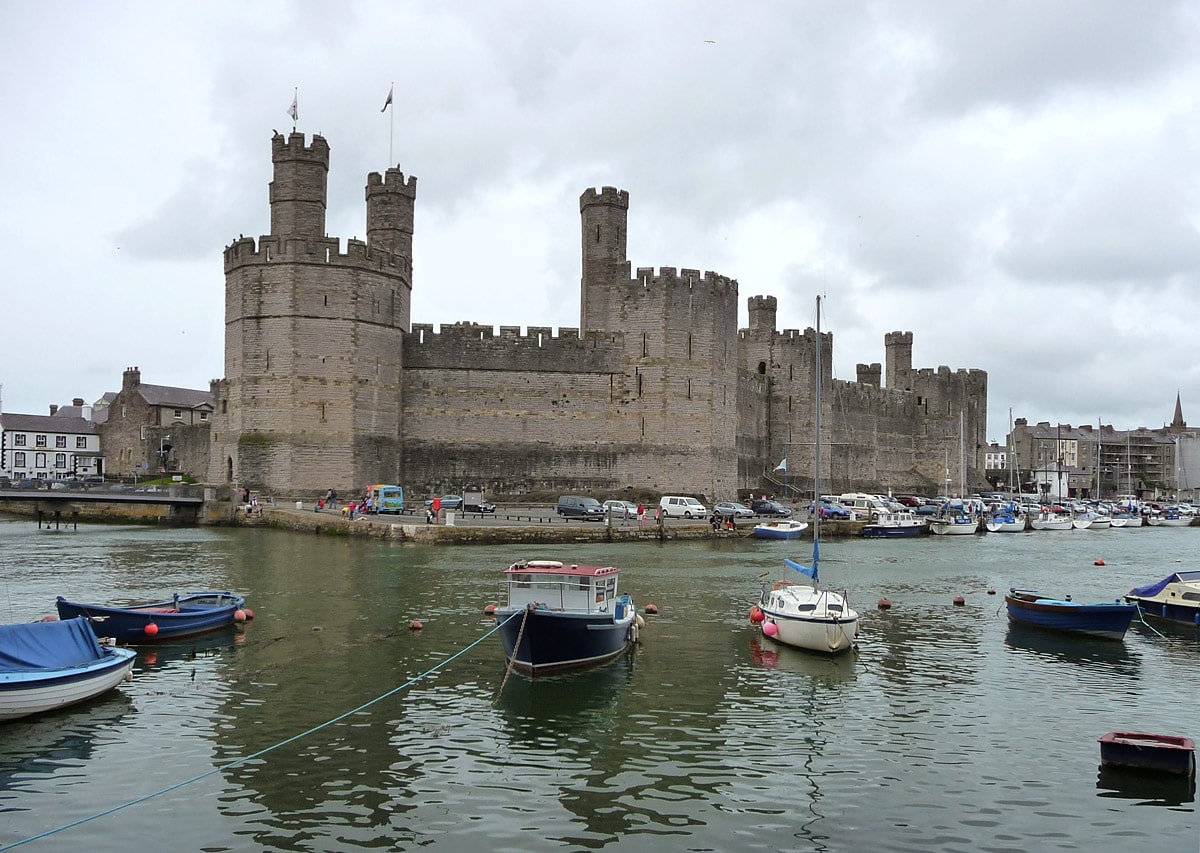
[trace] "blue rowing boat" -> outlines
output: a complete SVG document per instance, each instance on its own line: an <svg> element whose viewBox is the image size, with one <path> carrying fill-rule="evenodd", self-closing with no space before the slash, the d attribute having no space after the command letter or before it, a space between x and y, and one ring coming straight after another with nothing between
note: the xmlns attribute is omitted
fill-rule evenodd
<svg viewBox="0 0 1200 853"><path fill-rule="evenodd" d="M1005 597L1009 620L1042 628L1103 638L1122 640L1137 610L1135 605L1122 603L1118 601L1086 604L1066 599L1052 599L1030 590L1013 589Z"/></svg>
<svg viewBox="0 0 1200 853"><path fill-rule="evenodd" d="M83 617L90 623L97 637L110 638L121 643L142 643L159 642L198 635L233 625L241 612L243 619L251 617L251 613L244 610L245 598L228 591L205 591L182 596L177 594L170 600L130 605L88 604L68 601L61 596L57 597L56 606L61 620Z"/></svg>

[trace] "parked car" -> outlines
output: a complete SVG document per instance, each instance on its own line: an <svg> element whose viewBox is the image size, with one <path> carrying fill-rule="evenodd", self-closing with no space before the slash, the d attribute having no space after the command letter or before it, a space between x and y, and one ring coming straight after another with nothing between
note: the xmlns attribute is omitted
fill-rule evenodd
<svg viewBox="0 0 1200 853"><path fill-rule="evenodd" d="M823 499L821 505L825 518L836 520L852 520L852 511L835 501ZM808 510L810 514L813 512L813 503L808 504Z"/></svg>
<svg viewBox="0 0 1200 853"><path fill-rule="evenodd" d="M784 517L791 517L791 510L776 501L760 499L751 501L750 508L755 515L763 516Z"/></svg>
<svg viewBox="0 0 1200 853"><path fill-rule="evenodd" d="M707 508L698 500L689 496L663 496L660 500L660 510L667 517L682 517L687 519L698 518L705 518L709 515Z"/></svg>
<svg viewBox="0 0 1200 853"><path fill-rule="evenodd" d="M605 515L605 509L596 499L582 496L565 495L558 498L557 509L557 514L566 517L579 517L587 520L602 521Z"/></svg>
<svg viewBox="0 0 1200 853"><path fill-rule="evenodd" d="M629 518L636 517L637 513L637 504L628 501L611 499L605 501L603 505L605 512L610 514L615 518Z"/></svg>
<svg viewBox="0 0 1200 853"><path fill-rule="evenodd" d="M714 513L720 517L725 518L731 517L736 518L748 518L754 516L754 512L748 507L741 503L728 501L717 503L713 509Z"/></svg>
<svg viewBox="0 0 1200 853"><path fill-rule="evenodd" d="M456 510L461 509L463 502L463 498L458 495L443 495L440 499L440 508L443 510ZM433 499L425 500L425 507L432 508Z"/></svg>

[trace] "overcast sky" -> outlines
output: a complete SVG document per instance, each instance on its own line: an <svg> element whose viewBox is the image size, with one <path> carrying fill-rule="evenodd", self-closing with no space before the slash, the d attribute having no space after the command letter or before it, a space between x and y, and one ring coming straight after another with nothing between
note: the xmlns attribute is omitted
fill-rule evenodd
<svg viewBox="0 0 1200 853"><path fill-rule="evenodd" d="M1195 3L1031 2L505 2L35 2L0 0L1 224L6 234L3 411L33 413L119 389L123 369L138 364L147 383L202 389L223 374L223 248L239 236L269 232L270 138L293 127L287 112L298 89L299 132L324 135L331 149L326 231L339 238L365 237L365 174L395 165L419 179L414 245L413 322L573 326L579 325L579 194L587 187L612 185L630 192L629 253L633 266L710 269L738 280L742 326L750 295L776 295L779 328L810 327L816 294L827 294L822 327L834 333L835 377L853 380L858 362L883 362L886 331L911 330L914 367L980 368L989 372L989 439L1004 441L1009 413L1036 421L1162 427L1181 393L1185 417L1200 427L1200 7ZM394 82L394 113L380 111Z"/></svg>

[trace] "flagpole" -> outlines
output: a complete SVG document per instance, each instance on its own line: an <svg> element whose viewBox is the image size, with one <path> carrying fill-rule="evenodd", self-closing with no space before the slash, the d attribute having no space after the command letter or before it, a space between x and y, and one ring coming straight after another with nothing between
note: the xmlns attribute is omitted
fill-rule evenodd
<svg viewBox="0 0 1200 853"><path fill-rule="evenodd" d="M392 168L395 164L393 157L394 123L394 117L395 109L393 102L390 109L389 154L387 164L387 168ZM394 90L394 80L389 89L389 100Z"/></svg>
<svg viewBox="0 0 1200 853"><path fill-rule="evenodd" d="M293 120L293 133L296 133L296 123L298 120L298 87L294 87L294 97L291 112Z"/></svg>

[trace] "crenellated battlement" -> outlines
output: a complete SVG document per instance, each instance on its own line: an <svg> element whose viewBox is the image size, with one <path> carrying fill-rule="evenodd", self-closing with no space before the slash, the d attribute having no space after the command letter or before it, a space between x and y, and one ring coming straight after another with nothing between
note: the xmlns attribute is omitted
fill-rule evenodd
<svg viewBox="0 0 1200 853"><path fill-rule="evenodd" d="M386 169L386 174L374 172L369 173L367 177L366 193L368 200L373 194L384 193L393 193L403 195L416 200L417 176L405 176L404 172L397 167Z"/></svg>
<svg viewBox="0 0 1200 853"><path fill-rule="evenodd" d="M434 331L434 324L424 323L412 323L409 338L411 343L416 346L426 345L435 346L446 344L459 346L478 341L499 341L523 343L540 347L559 342L566 342L574 345L582 343L593 345L599 342L610 343L614 334L604 331L586 331L581 334L578 327L560 327L555 335L553 327L529 326L523 335L519 326L500 326L498 334L495 326L465 321L452 324L441 324Z"/></svg>
<svg viewBox="0 0 1200 853"><path fill-rule="evenodd" d="M272 136L272 160L286 159L291 160L307 159L328 166L330 149L327 141L321 135L313 134L311 145L306 145L304 133L294 132L286 136L277 132Z"/></svg>
<svg viewBox="0 0 1200 853"><path fill-rule="evenodd" d="M624 339L623 334L592 331L581 332L577 327L561 327L556 335L551 327L529 326L523 335L518 327L501 327L499 335L493 326L465 322L449 325L443 324L435 332L433 324L414 323L404 339L403 359L406 369L469 370L552 372L619 373L623 371Z"/></svg>
<svg viewBox="0 0 1200 853"><path fill-rule="evenodd" d="M628 210L629 204L629 192L609 186L605 186L599 189L589 188L580 195L580 207L581 213L587 206L598 205L614 206Z"/></svg>
<svg viewBox="0 0 1200 853"><path fill-rule="evenodd" d="M684 287L694 289L704 289L722 296L736 295L738 284L737 280L708 270L702 274L699 270L686 268L679 270L673 267L662 267L657 269L653 267L638 267L634 281L645 289L660 286L671 288Z"/></svg>
<svg viewBox="0 0 1200 853"><path fill-rule="evenodd" d="M241 237L224 249L224 269L227 274L245 266L279 263L326 264L331 266L354 267L370 270L384 271L411 277L411 262L405 257L374 250L365 242L355 239L349 239L343 252L339 238L295 238L263 236L256 242L253 238Z"/></svg>

